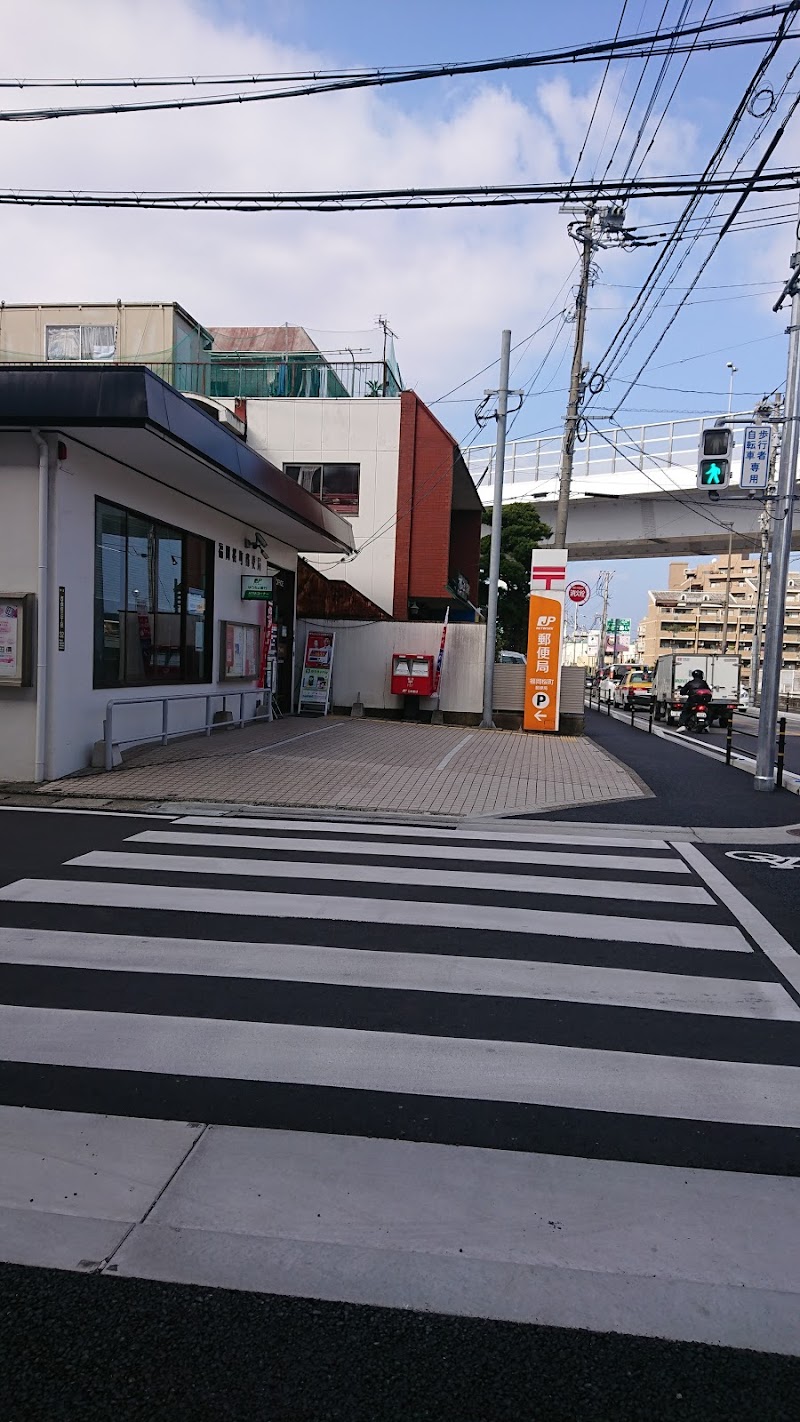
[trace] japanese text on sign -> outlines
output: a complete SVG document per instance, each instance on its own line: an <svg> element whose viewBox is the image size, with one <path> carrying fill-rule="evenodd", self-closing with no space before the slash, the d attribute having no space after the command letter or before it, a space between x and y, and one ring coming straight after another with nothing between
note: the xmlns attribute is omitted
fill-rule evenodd
<svg viewBox="0 0 800 1422"><path fill-rule="evenodd" d="M741 477L741 486L750 489L763 489L768 486L771 445L771 427L765 424L746 427L744 432Z"/></svg>

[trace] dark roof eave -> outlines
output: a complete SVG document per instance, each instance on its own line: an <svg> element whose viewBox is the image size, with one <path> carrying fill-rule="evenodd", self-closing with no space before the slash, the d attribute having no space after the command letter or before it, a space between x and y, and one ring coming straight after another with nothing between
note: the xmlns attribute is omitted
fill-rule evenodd
<svg viewBox="0 0 800 1422"><path fill-rule="evenodd" d="M76 428L141 427L176 445L263 501L329 541L339 552L352 553L354 545L351 525L321 503L199 406L186 398L146 367L117 365L69 368L40 365L0 366L0 428Z"/></svg>

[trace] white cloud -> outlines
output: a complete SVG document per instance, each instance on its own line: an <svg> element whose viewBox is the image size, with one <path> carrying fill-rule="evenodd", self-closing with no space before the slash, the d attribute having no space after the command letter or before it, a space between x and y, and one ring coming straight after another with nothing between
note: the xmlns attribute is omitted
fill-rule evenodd
<svg viewBox="0 0 800 1422"><path fill-rule="evenodd" d="M574 263L574 251L555 207L410 213L315 215L257 215L20 209L0 211L5 301L177 299L206 325L302 323L315 330L362 331L386 311L397 333L402 368L407 380L432 398L494 357L501 328L509 324L516 340L535 327ZM498 82L441 87L441 108L410 115L387 90L185 112L3 125L3 185L28 188L272 190L531 181L569 172L594 101L559 78L540 85L537 100L525 105ZM192 0L83 0L77 9L57 0L33 0L5 15L2 73L34 76L236 72L326 65L326 56L292 49L252 32L244 21L224 23ZM665 124L653 162L668 162L676 151L685 158L694 136L686 126ZM5 91L3 103L17 108L76 97L65 91ZM599 109L597 131L605 132L616 84ZM532 358L550 341L550 331L531 347Z"/></svg>

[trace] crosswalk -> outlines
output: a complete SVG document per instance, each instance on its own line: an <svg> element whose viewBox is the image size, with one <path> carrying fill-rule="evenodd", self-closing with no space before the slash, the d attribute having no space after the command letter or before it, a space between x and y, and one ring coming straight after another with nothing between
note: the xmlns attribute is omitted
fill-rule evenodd
<svg viewBox="0 0 800 1422"><path fill-rule="evenodd" d="M486 839L465 830L194 815L129 835L120 849L93 849L67 860L57 877L22 878L0 888L0 960L9 990L0 1011L0 1054L18 1067L47 1068L48 1089L65 1109L92 1109L97 1074L120 1073L123 1111L134 1094L144 1114L155 1114L164 1082L182 1081L188 1114L205 1120L201 1082L264 1084L260 1125L287 1124L280 1087L322 1088L330 1129L345 1120L358 1130L359 1114L349 1094L365 1092L367 1134L393 1135L401 1113L409 1137L434 1100L473 1102L465 1144L508 1144L496 1105L526 1108L531 1140L544 1129L548 1149L559 1151L559 1131L574 1138L574 1112L593 1113L585 1153L602 1155L610 1134L619 1157L626 1118L631 1118L630 1159L639 1159L641 1124L649 1125L649 1159L695 1165L683 1124L703 1122L778 1133L764 1148L770 1162L781 1154L780 1133L800 1126L800 1081L795 1044L800 1009L769 963L674 847L659 839L505 831ZM701 1164L715 1163L706 1132L695 1148ZM228 1086L224 1119L236 1122L235 1088ZM524 1109L511 1134L524 1138ZM385 1126L375 1096L387 1098ZM728 1166L731 1141L720 1146Z"/></svg>
<svg viewBox="0 0 800 1422"><path fill-rule="evenodd" d="M724 1193L731 1173L761 1182L772 1176L777 1190L800 1173L800 1010L797 995L678 845L653 838L510 827L498 833L440 827L187 815L68 858L55 873L20 878L0 886L0 1103L43 1111L89 1113L253 1131L262 1172L282 1154L287 1201L328 1170L350 1201L372 1176L383 1183L364 1208L366 1218L386 1208L389 1175L395 1215L400 1178L417 1198L420 1171L436 1190L458 1194L465 1169L501 1193L516 1170L534 1169L532 1191L557 1178L562 1211L604 1211L614 1197L617 1221L648 1198L652 1207L675 1212L676 1169L696 1183L711 1218L714 1181ZM168 1237L160 1240L156 1277L183 1277ZM588 1171L604 1198L587 1205ZM429 1297L454 1307L444 1284Z"/></svg>

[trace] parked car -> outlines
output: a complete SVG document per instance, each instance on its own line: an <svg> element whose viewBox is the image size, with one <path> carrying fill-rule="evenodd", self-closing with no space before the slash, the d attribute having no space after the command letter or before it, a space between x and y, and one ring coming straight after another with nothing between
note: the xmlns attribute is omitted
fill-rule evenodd
<svg viewBox="0 0 800 1422"><path fill-rule="evenodd" d="M614 695L614 704L618 709L633 710L649 710L653 700L653 687L651 678L648 672L641 670L630 670L624 676L621 681L617 684Z"/></svg>
<svg viewBox="0 0 800 1422"><path fill-rule="evenodd" d="M526 655L519 651L500 651L497 657L497 662L501 664L521 665L526 666Z"/></svg>

